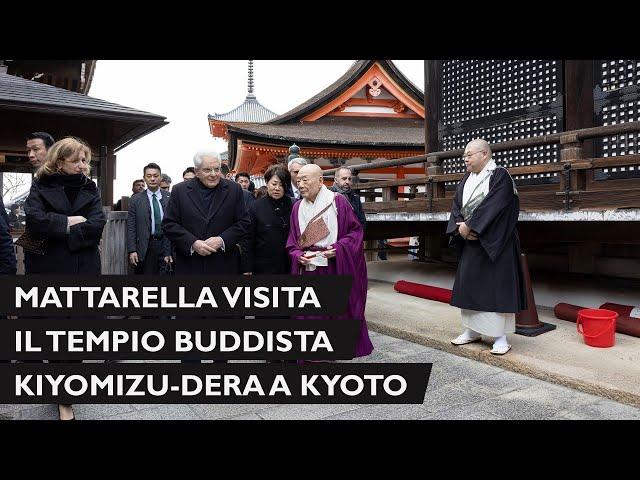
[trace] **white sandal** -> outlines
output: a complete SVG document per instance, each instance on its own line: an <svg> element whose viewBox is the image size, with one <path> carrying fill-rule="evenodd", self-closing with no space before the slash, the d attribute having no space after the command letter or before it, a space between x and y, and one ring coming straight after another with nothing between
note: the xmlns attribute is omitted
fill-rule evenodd
<svg viewBox="0 0 640 480"><path fill-rule="evenodd" d="M490 351L491 354L496 355L503 355L507 353L511 350L512 346L507 344L507 345L497 347L493 347Z"/></svg>
<svg viewBox="0 0 640 480"><path fill-rule="evenodd" d="M481 341L482 337L480 336L476 338L468 338L464 337L464 334L463 334L450 341L454 345L459 346L476 342Z"/></svg>

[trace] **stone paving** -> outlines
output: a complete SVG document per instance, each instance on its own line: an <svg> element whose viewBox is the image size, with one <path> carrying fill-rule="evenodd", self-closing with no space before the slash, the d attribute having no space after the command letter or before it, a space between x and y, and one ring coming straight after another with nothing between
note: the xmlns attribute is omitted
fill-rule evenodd
<svg viewBox="0 0 640 480"><path fill-rule="evenodd" d="M372 340L376 348L372 355L355 361L362 362L427 362L434 363L423 405L407 405L316 404L304 405L243 404L225 405L219 404L173 405L141 404L97 405L74 405L77 420L207 420L218 419L263 420L314 419L345 420L351 419L366 420L436 419L441 420L489 420L508 419L521 420L556 419L640 420L640 409L557 385L528 377L493 366L400 339L371 332ZM33 420L56 420L58 414L56 405L0 405L0 419Z"/></svg>

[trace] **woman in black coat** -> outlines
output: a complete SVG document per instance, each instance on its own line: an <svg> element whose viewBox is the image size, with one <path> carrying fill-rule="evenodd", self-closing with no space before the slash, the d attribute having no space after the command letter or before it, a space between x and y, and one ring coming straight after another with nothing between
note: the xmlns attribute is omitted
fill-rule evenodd
<svg viewBox="0 0 640 480"><path fill-rule="evenodd" d="M26 229L30 236L36 240L44 240L42 247L44 254L25 252L25 274L58 274L100 275L101 271L101 262L98 248L106 221L102 208L99 191L95 183L85 175L91 158L90 147L77 139L68 137L57 142L49 149L44 163L37 172L24 207L26 215ZM71 405L59 405L60 419L75 419Z"/></svg>
<svg viewBox="0 0 640 480"><path fill-rule="evenodd" d="M242 244L241 271L245 274L288 274L290 270L288 257L285 247L289 232L292 201L290 197L286 195L286 187L290 182L290 174L283 166L273 165L266 172L264 176L267 189L267 195L255 201L249 211L251 225L248 237Z"/></svg>

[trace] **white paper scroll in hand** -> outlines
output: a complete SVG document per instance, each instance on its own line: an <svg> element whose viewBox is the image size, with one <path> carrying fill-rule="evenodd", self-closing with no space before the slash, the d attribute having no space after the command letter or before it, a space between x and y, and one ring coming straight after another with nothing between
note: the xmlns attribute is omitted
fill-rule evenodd
<svg viewBox="0 0 640 480"><path fill-rule="evenodd" d="M304 266L306 271L311 271L315 270L318 265L324 267L328 266L328 259L320 254L322 252L316 251L305 251L304 254L305 257L310 257L310 263Z"/></svg>

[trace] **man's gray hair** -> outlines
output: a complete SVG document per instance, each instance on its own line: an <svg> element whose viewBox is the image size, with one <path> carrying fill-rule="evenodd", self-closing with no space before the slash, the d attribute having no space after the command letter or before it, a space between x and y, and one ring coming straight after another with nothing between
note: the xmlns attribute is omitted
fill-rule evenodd
<svg viewBox="0 0 640 480"><path fill-rule="evenodd" d="M297 157L288 162L288 167L289 171L291 167L293 164L298 164L302 166L304 166L308 164L309 162L305 159L301 157Z"/></svg>
<svg viewBox="0 0 640 480"><path fill-rule="evenodd" d="M172 180L170 176L165 173L164 172L161 176L162 181L164 181L170 184L172 183Z"/></svg>
<svg viewBox="0 0 640 480"><path fill-rule="evenodd" d="M220 156L218 152L213 150L199 150L193 157L193 161L195 168L200 168L204 157L213 157L220 161Z"/></svg>

